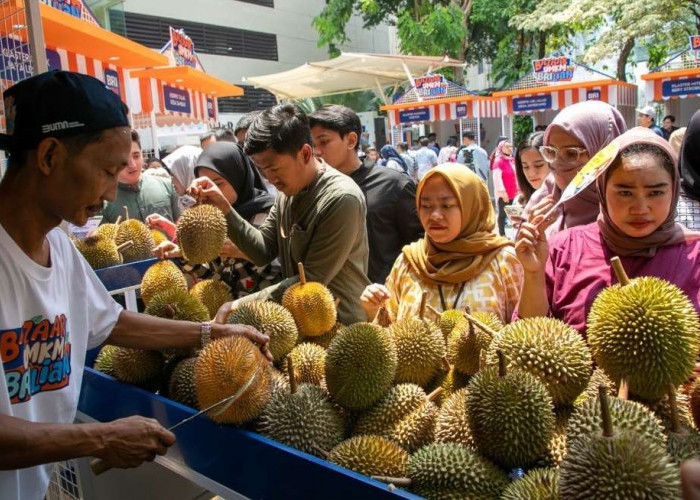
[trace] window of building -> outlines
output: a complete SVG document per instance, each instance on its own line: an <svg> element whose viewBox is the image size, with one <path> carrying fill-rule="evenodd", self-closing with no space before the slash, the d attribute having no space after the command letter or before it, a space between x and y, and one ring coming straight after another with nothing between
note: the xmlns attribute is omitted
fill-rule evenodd
<svg viewBox="0 0 700 500"><path fill-rule="evenodd" d="M163 47L170 39L169 27L183 29L192 40L198 53L276 61L278 60L277 38L275 34L264 33L227 27L133 13L116 10L110 10L110 26L113 31L148 47L159 49Z"/></svg>
<svg viewBox="0 0 700 500"><path fill-rule="evenodd" d="M218 109L219 113L246 113L254 111L264 110L277 104L275 96L271 93L264 89L254 87L245 85L237 85L244 89L244 95L241 97L218 98Z"/></svg>

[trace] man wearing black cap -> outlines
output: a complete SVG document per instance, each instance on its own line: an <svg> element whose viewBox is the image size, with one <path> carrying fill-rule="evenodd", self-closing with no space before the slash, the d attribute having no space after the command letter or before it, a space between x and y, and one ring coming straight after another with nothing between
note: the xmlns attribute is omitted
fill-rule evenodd
<svg viewBox="0 0 700 500"><path fill-rule="evenodd" d="M153 420L136 416L107 423L74 425L86 350L104 342L132 348L150 349L198 347L209 338L241 334L260 344L267 356L267 337L248 327L170 321L125 311L115 302L65 234L57 227L63 219L80 226L101 209L104 200L114 200L118 173L128 164L131 138L124 104L102 82L88 76L65 72L49 72L24 80L3 93L8 133L0 136L0 147L9 152L9 167L0 184L0 274L3 278L0 299L0 497L42 499L49 483L50 463L82 456L96 456L117 467L132 467L165 453L176 437Z"/></svg>

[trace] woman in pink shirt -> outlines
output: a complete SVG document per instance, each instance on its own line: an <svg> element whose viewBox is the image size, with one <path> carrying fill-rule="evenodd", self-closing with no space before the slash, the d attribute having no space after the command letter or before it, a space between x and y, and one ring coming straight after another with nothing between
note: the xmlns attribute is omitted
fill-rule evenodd
<svg viewBox="0 0 700 500"><path fill-rule="evenodd" d="M494 192L498 205L498 227L500 236L505 236L505 226L506 216L505 207L511 205L518 193L518 189L514 164L514 160L512 154L512 145L509 141L505 140L499 143L495 155L494 161L492 166L494 182Z"/></svg>
<svg viewBox="0 0 700 500"><path fill-rule="evenodd" d="M686 293L696 308L700 312L700 234L691 232L674 221L679 193L679 177L676 154L666 141L647 129L636 127L614 140L620 144L620 152L607 170L598 178L596 187L600 201L600 214L596 222L568 229L547 240L543 226L537 229L536 224L542 220L541 216L529 223L523 223L516 242L516 251L526 273L516 314L520 317L552 316L564 321L585 336L587 315L594 300L600 291L616 282L610 264L610 257L619 256L629 277L655 276L673 283Z"/></svg>

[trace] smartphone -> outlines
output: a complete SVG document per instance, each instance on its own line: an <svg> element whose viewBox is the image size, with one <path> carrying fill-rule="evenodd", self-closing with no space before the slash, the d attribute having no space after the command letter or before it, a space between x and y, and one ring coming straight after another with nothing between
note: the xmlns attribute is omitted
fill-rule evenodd
<svg viewBox="0 0 700 500"><path fill-rule="evenodd" d="M521 206L517 206L509 205L511 206L506 206L505 205L504 210L507 216L511 218L517 218L521 217L523 211L523 207Z"/></svg>

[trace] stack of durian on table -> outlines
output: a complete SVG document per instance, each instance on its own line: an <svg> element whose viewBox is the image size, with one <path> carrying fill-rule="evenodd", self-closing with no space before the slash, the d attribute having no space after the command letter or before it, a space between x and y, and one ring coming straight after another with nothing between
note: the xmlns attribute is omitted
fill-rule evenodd
<svg viewBox="0 0 700 500"><path fill-rule="evenodd" d="M628 281L621 270L619 283L600 292L588 316L587 339L559 320L551 318L521 319L505 326L494 313L444 311L436 323L425 318L424 298L419 315L391 323L384 308L373 322L339 325L332 293L320 283L306 281L300 265L300 282L287 290L281 304L270 302L243 302L230 313L227 322L248 324L269 335L274 365L267 363L255 344L240 337L215 340L199 352L153 353L105 346L94 367L125 382L153 390L193 408L204 408L243 388L242 397L209 417L222 424L245 426L273 440L430 499L477 499L680 498L679 464L687 459L700 456L700 386L683 389L693 372L700 342L698 316L688 298L675 286L652 276ZM143 278L142 293L149 315L198 321L212 318L221 303L231 299L216 281L188 289L182 272L169 261L155 264Z"/></svg>

